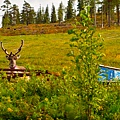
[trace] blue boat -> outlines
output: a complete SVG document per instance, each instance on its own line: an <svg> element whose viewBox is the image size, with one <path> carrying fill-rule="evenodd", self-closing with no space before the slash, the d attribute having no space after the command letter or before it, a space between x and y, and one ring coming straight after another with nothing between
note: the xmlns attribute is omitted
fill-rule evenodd
<svg viewBox="0 0 120 120"><path fill-rule="evenodd" d="M100 65L99 68L100 66L100 70L99 77L100 75L99 80L99 81L103 81L108 80L109 81L120 80L120 68L117 68L108 66Z"/></svg>

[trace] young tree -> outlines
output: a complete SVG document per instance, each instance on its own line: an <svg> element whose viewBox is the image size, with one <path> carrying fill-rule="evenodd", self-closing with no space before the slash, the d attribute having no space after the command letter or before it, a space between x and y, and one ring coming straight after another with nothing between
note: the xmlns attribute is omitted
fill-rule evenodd
<svg viewBox="0 0 120 120"><path fill-rule="evenodd" d="M62 20L63 22L63 3L61 2L58 9L58 16L59 24Z"/></svg>
<svg viewBox="0 0 120 120"><path fill-rule="evenodd" d="M44 20L43 23L50 23L49 10L48 5L47 5L44 16Z"/></svg>
<svg viewBox="0 0 120 120"><path fill-rule="evenodd" d="M75 76L75 80L73 80L75 83L75 87L76 85L79 89L77 92L80 99L80 102L82 102L82 104L86 105L83 110L85 115L82 118L79 114L80 117L78 118L81 120L89 120L98 119L100 120L100 117L96 115L99 114L99 109L96 108L96 106L100 106L102 104L95 99L98 98L98 99L101 97L99 93L100 93L102 89L100 89L97 87L101 85L98 82L99 65L101 61L103 54L102 52L101 54L101 50L103 47L103 40L100 35L96 36L95 35L95 29L92 25L93 23L91 18L90 17L90 7L85 7L85 9L81 11L80 16L82 17L82 21L80 21L80 22L76 20L76 24L74 24L75 28L71 30L68 31L69 34L73 34L73 36L70 41L71 41L70 44L71 50L68 56L72 56L73 58L72 57L73 64L75 64L73 68L73 75ZM81 24L82 27L80 29L76 27L79 25ZM96 91L99 91L97 95L96 92Z"/></svg>
<svg viewBox="0 0 120 120"><path fill-rule="evenodd" d="M55 23L57 21L56 14L55 6L52 4L52 8L51 19L51 23Z"/></svg>

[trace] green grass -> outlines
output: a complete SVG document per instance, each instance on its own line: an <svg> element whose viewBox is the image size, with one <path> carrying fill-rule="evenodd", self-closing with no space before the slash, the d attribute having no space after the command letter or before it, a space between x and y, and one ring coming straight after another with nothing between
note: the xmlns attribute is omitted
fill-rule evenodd
<svg viewBox="0 0 120 120"><path fill-rule="evenodd" d="M21 66L21 65L26 67L28 66L36 69L40 69L57 70L55 71L60 70L65 66L67 66L71 64L70 60L66 55L69 51L70 50L69 46L70 45L65 43L68 42L70 38L71 37L66 34L45 34L41 35L37 35L19 36L10 36L4 37L6 36L1 36L0 41L2 41L4 45L4 46L9 52L11 51L16 52L19 47L22 38L24 41L24 45L22 49L21 56L21 57L17 62L17 64ZM0 49L0 54L1 52L0 59L0 68L8 67L8 61L6 60L4 52Z"/></svg>
<svg viewBox="0 0 120 120"><path fill-rule="evenodd" d="M104 47L103 52L105 53L105 57L103 59L102 64L103 64L116 67L120 67L120 32L119 28L120 30L119 26L118 28L116 28L109 30L104 30L100 31L100 33L104 39Z"/></svg>
<svg viewBox="0 0 120 120"><path fill-rule="evenodd" d="M11 36L0 36L0 41L2 41L4 45L4 46L9 52L13 51L15 53L20 44L22 38L24 41L24 45L20 54L21 54L21 57L17 62L18 65L28 67L28 66L32 68L39 69L46 69L54 71L61 71L63 67L67 66L71 66L71 63L70 58L65 55L71 50L68 43L71 37L71 36L65 33L60 33L56 34L49 34L35 35L31 35ZM106 29L99 30L101 29L97 29L96 34L100 33L104 39L104 47L103 52L104 52L106 56L103 59L101 63L102 64L103 64L116 67L120 67L120 32L119 28L120 27L109 30L111 29L106 30ZM9 63L5 57L5 56L4 52L0 49L0 68L7 68Z"/></svg>

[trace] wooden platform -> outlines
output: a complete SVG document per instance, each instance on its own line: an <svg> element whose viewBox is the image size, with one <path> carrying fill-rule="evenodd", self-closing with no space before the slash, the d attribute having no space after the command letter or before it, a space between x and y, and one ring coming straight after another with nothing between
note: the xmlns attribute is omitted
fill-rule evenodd
<svg viewBox="0 0 120 120"><path fill-rule="evenodd" d="M0 73L2 78L4 79L5 78L9 79L19 77L28 76L32 76L34 73L36 76L45 75L53 75L58 77L59 75L60 77L60 74L53 72L47 71L49 70L44 71L38 70L30 70L16 69L8 69L4 68L6 69L2 68L4 69L0 68Z"/></svg>

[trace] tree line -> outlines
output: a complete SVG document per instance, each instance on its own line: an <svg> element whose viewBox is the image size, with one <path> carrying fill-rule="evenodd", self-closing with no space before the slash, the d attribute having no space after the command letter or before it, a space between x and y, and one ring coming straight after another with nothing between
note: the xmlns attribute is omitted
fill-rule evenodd
<svg viewBox="0 0 120 120"><path fill-rule="evenodd" d="M77 0L77 6L74 6L74 4L75 0L68 0L66 8L61 1L58 8L56 9L54 4L52 4L52 9L50 14L49 10L49 6L47 4L46 8L40 6L37 12L35 12L34 7L31 6L28 2L24 0L23 6L21 12L19 9L18 5L14 4L12 5L10 1L8 0L4 0L2 7L1 5L1 10L4 11L4 14L2 18L2 27L7 27L11 25L24 24L28 25L29 24L39 24L50 23L54 23L58 22L60 23L63 21L67 21L70 19L74 18L79 15L84 6L91 6L90 14L94 19L94 24L96 25L101 24L103 27L103 24L107 24L110 28L112 22L113 22L119 25L120 20L119 19L119 10L120 0L81 0ZM100 20L99 21L97 24L96 15L99 15Z"/></svg>

